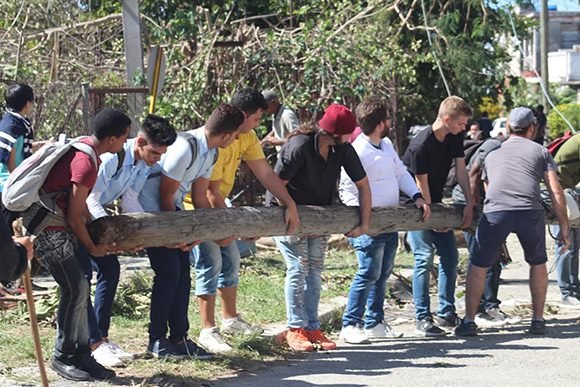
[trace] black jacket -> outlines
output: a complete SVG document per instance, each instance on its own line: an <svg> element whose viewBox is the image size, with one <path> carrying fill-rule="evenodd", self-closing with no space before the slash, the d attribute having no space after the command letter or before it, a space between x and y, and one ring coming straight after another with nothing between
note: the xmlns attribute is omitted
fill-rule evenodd
<svg viewBox="0 0 580 387"><path fill-rule="evenodd" d="M25 247L13 241L11 229L8 224L8 222L5 218L3 211L0 211L0 280L7 281L12 281L18 278L27 269L27 252Z"/></svg>

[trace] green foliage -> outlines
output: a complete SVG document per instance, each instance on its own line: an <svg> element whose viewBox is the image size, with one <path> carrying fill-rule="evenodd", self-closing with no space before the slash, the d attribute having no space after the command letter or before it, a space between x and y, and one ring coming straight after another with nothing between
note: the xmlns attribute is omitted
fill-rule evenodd
<svg viewBox="0 0 580 387"><path fill-rule="evenodd" d="M565 132L570 130L569 126L555 110L552 110L549 114L547 118L550 131L550 137L555 138L562 136ZM580 130L580 104L569 104L558 105L557 108L561 113L570 123L575 130Z"/></svg>
<svg viewBox="0 0 580 387"><path fill-rule="evenodd" d="M139 271L125 277L124 281L119 284L114 302L112 311L114 315L130 318L140 318L144 317L148 314L150 301L150 295L152 284L151 274L146 272Z"/></svg>
<svg viewBox="0 0 580 387"><path fill-rule="evenodd" d="M494 100L490 97L483 97L481 102L477 109L481 113L485 112L488 113L488 117L492 120L500 116L501 111L502 112L503 108L501 104Z"/></svg>
<svg viewBox="0 0 580 387"><path fill-rule="evenodd" d="M475 107L485 96L495 101L502 90L509 57L497 37L511 34L506 8L497 6L497 0L482 3L478 0L446 0L439 2L426 1L427 17L425 21L419 2L402 0L377 0L368 1L356 0L270 0L266 1L232 0L209 1L141 0L140 9L143 16L145 46L163 44L167 57L167 71L164 88L157 103L157 113L169 117L179 129L200 125L219 102L226 101L239 87L275 88L286 104L296 109L304 122L331 102L340 102L353 107L367 95L376 94L391 98L397 118L394 123L400 127L433 121L439 103L447 94L436 64L439 60L452 93L461 96ZM120 2L109 0L84 0L77 2L47 2L43 0L30 0L28 25L24 26L24 14L15 1L0 12L0 33L6 32L12 48L0 53L0 78L21 80L30 83L41 97L34 124L45 137L61 131L76 135L82 129L82 118L79 98L80 82L87 81L93 85L118 86L125 84L123 41L120 18L97 27L69 31L60 44L56 78L51 76L54 35L26 41L22 51L20 65L16 70L17 29L26 28L27 34L98 18L120 12ZM518 32L522 38L530 21L515 17ZM240 46L224 47L215 43L242 42ZM6 20L15 20L15 28L10 29ZM427 32L433 40L432 48L428 43Z"/></svg>

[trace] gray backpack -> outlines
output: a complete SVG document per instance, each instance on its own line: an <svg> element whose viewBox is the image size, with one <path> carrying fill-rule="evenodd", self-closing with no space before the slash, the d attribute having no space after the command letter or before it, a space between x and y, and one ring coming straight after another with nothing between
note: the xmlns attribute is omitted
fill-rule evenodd
<svg viewBox="0 0 580 387"><path fill-rule="evenodd" d="M58 142L47 144L21 163L10 175L4 187L2 194L2 203L7 210L13 213L28 213L26 218L37 220L32 224L27 224L28 233L34 233L40 231L40 224L44 222L44 218L49 214L57 215L60 211L56 205L56 198L64 192L42 193L42 187L48 175L57 162L72 149L76 149L90 156L95 166L98 166L98 158L94 148L79 141L85 137L79 137L66 142ZM42 209L43 215L31 214L30 211L37 212ZM30 222L25 219L25 224Z"/></svg>

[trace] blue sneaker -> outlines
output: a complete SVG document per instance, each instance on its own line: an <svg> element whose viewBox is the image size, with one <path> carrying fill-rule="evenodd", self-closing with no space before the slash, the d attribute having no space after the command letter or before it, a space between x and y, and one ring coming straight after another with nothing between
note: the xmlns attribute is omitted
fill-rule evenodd
<svg viewBox="0 0 580 387"><path fill-rule="evenodd" d="M175 351L183 356L199 360L212 360L215 356L211 353L206 351L200 346L193 341L189 339L185 338L182 342L173 344Z"/></svg>
<svg viewBox="0 0 580 387"><path fill-rule="evenodd" d="M186 357L176 349L174 345L167 339L163 338L150 342L147 349L147 353L156 358L165 359L169 359L178 360L183 359Z"/></svg>

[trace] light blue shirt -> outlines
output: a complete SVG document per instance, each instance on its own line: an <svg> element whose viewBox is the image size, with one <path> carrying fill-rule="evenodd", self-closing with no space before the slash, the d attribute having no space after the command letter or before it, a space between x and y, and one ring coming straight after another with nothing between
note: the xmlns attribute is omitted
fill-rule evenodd
<svg viewBox="0 0 580 387"><path fill-rule="evenodd" d="M107 216L103 206L119 198L129 191L140 192L144 185L151 169L143 160L135 161L135 151L136 139L129 139L123 146L125 153L123 164L119 170L118 165L119 159L117 154L105 153L100 156L101 162L96 182L91 193L87 199L87 204L89 211L94 219Z"/></svg>
<svg viewBox="0 0 580 387"><path fill-rule="evenodd" d="M175 142L168 149L158 164L152 167L150 178L146 182L139 196L139 201L144 210L150 212L161 210L160 203L160 188L161 174L180 182L180 185L174 196L175 207L184 210L183 201L186 195L191 190L191 184L200 178L210 178L216 156L217 149L213 148L208 148L204 127L198 129L187 131L197 139L197 156L191 165L192 154L190 144L188 140L180 136L178 136ZM191 164L190 168L187 167Z"/></svg>

